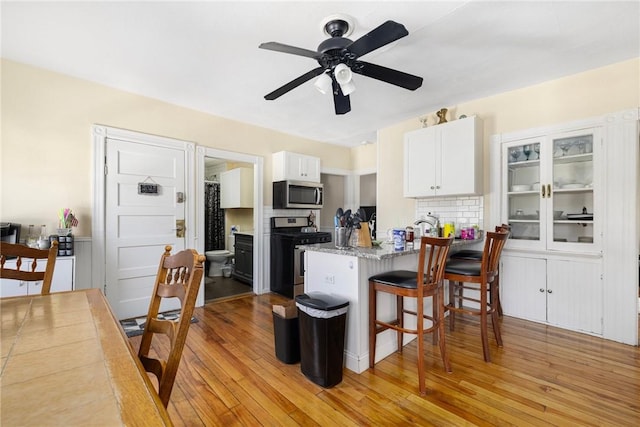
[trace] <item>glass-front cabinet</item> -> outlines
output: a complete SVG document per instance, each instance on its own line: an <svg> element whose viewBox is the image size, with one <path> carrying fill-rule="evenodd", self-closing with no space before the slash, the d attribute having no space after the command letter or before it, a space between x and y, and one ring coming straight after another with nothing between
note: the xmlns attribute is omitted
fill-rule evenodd
<svg viewBox="0 0 640 427"><path fill-rule="evenodd" d="M598 129L591 128L582 130L513 141L502 145L502 218L513 228L509 246L515 247L584 252L597 252L600 246L600 234L598 213L600 204L599 184L595 178L599 177L600 137Z"/></svg>

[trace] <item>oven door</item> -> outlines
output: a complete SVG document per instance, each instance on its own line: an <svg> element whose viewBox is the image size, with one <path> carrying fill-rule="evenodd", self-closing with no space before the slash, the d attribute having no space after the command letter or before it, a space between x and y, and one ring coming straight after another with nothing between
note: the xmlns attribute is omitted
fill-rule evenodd
<svg viewBox="0 0 640 427"><path fill-rule="evenodd" d="M294 251L294 265L293 280L293 284L296 285L304 284L304 270L305 272L304 263L304 254L305 250L295 246Z"/></svg>

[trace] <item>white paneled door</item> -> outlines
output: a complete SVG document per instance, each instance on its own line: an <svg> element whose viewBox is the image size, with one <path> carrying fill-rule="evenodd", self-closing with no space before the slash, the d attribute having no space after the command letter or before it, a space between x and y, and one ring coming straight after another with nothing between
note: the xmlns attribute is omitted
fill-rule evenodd
<svg viewBox="0 0 640 427"><path fill-rule="evenodd" d="M166 245L171 245L174 253L185 248L185 202L185 150L114 139L106 138L105 217L105 264L106 294L110 304L120 319L146 315L160 259ZM177 298L172 304L162 305L161 311L179 308Z"/></svg>

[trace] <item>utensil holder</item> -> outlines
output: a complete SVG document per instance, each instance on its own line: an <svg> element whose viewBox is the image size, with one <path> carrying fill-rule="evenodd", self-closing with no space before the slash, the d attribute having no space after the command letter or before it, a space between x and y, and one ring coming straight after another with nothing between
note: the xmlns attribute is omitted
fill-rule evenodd
<svg viewBox="0 0 640 427"><path fill-rule="evenodd" d="M335 246L338 248L349 248L350 230L352 229L345 227L335 227Z"/></svg>
<svg viewBox="0 0 640 427"><path fill-rule="evenodd" d="M71 236L72 232L72 229L70 228L58 228L57 231L58 236Z"/></svg>
<svg viewBox="0 0 640 427"><path fill-rule="evenodd" d="M357 232L358 234L358 241L357 246L359 247L372 248L372 243L368 223L360 223L361 227Z"/></svg>

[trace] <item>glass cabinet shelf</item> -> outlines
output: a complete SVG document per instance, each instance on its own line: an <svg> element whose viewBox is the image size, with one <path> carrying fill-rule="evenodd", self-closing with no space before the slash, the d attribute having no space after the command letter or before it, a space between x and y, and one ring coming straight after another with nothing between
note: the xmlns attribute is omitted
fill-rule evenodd
<svg viewBox="0 0 640 427"><path fill-rule="evenodd" d="M509 170L510 169L516 169L526 167L535 167L540 165L540 160L525 160L521 161L513 162L508 163Z"/></svg>
<svg viewBox="0 0 640 427"><path fill-rule="evenodd" d="M554 157L554 162L557 164L561 164L581 162L593 161L593 153L588 153L586 154L580 154Z"/></svg>

